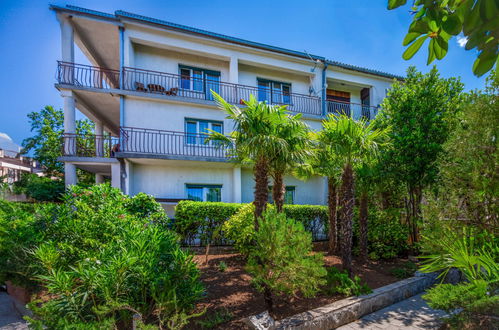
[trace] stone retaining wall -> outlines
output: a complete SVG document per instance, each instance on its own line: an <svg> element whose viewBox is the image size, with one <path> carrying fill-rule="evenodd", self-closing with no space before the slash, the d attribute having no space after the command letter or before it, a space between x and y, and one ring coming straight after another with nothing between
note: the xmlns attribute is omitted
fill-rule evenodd
<svg viewBox="0 0 499 330"><path fill-rule="evenodd" d="M246 322L251 328L260 330L267 329L291 329L295 330L316 329L333 329L356 320L365 315L371 313L420 293L436 283L437 279L437 274L428 274L416 273L416 276L376 289L371 294L343 299L322 307L318 308L286 318L280 321L274 321L267 312L262 313L248 318Z"/></svg>

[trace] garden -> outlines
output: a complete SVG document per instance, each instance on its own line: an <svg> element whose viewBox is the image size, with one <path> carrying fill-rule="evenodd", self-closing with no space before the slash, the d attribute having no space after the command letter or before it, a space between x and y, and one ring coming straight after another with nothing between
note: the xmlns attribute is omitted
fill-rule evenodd
<svg viewBox="0 0 499 330"><path fill-rule="evenodd" d="M435 68L425 75L410 67L404 82L395 82L374 121L355 120L343 114L330 114L323 122L321 131L311 131L299 115L290 114L285 106L271 106L252 97L240 106L229 104L214 92L216 103L234 123L234 131L228 136L212 131L207 139L230 150L233 163L254 168L254 202L247 204L183 201L176 206L175 219L169 219L155 198L142 193L130 197L107 184L72 186L64 192L54 185L52 198L31 203L17 203L0 200L0 281L29 292L30 326L36 329L176 329L245 328L245 318L266 311L277 320L322 306L347 297L365 295L378 288L412 276L416 270L428 273L438 272L442 281L450 270L458 270L463 280L457 284L437 283L424 296L431 307L453 312L445 321L449 328L484 329L498 327L499 294L498 201L499 194L497 137L499 133L498 99L499 82L492 72L485 90L465 93L459 79L441 77ZM327 205L285 205L285 180L288 174L304 180L319 175L327 179ZM34 191L38 182L26 179ZM51 184L43 181L44 189L49 191Z"/></svg>

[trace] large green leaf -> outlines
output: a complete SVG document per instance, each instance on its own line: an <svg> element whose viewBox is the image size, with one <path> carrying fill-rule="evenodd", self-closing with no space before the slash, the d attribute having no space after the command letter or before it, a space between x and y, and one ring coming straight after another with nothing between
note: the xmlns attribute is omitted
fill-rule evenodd
<svg viewBox="0 0 499 330"><path fill-rule="evenodd" d="M498 57L496 53L493 51L483 51L476 60L473 65L473 73L477 76L481 76L487 72L492 68Z"/></svg>
<svg viewBox="0 0 499 330"><path fill-rule="evenodd" d="M402 55L403 59L408 60L412 58L416 52L420 49L424 42L428 37L428 35L426 35L419 38L410 45Z"/></svg>
<svg viewBox="0 0 499 330"><path fill-rule="evenodd" d="M434 46L435 40L433 39L431 39L428 48L428 54L427 65L431 64L435 59L436 58L434 50Z"/></svg>
<svg viewBox="0 0 499 330"><path fill-rule="evenodd" d="M440 60L446 56L448 49L448 42L441 37L439 36L435 38L432 41L434 40L433 47L435 55L438 60Z"/></svg>
<svg viewBox="0 0 499 330"><path fill-rule="evenodd" d="M457 14L453 15L451 15L447 17L447 19L443 22L442 26L443 30L452 35L456 35L460 33L462 29L462 24Z"/></svg>
<svg viewBox="0 0 499 330"><path fill-rule="evenodd" d="M388 9L391 10L399 7L406 4L407 0L389 0L388 3Z"/></svg>
<svg viewBox="0 0 499 330"><path fill-rule="evenodd" d="M409 32L405 37L403 41L403 46L406 46L412 42L418 37L422 34L418 32Z"/></svg>

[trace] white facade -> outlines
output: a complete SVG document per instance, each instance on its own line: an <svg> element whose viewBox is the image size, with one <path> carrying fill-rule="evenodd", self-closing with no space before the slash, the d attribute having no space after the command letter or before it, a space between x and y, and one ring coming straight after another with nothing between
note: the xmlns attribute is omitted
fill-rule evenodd
<svg viewBox="0 0 499 330"><path fill-rule="evenodd" d="M236 104L251 93L270 102L287 103L292 112L303 113L303 120L314 130L321 130L321 122L328 112L347 109L351 116L372 118L395 77L388 74L336 63L321 57L242 40L118 11L113 15L70 6L65 7L51 6L61 24L62 50L56 86L64 99L65 127L65 146L66 184L76 184L76 167L97 173L96 179L100 182L107 177L113 185L132 195L143 192L153 195L164 205L171 216L176 201L189 198L211 199L226 202L252 202L254 182L251 168L241 168L227 160L223 150L202 143L202 133L208 128L227 134L232 130L232 124L223 111L216 107L210 96L209 89L216 89L224 98ZM295 204L325 204L326 179L317 176L305 182L292 177L285 177L285 184L290 188L289 197ZM84 154L76 145L74 114L76 108L96 122L96 154ZM84 52L92 66L74 64L74 44Z"/></svg>

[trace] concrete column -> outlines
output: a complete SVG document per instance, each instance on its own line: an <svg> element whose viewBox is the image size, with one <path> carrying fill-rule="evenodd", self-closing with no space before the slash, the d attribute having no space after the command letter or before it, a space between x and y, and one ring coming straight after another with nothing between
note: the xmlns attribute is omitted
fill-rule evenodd
<svg viewBox="0 0 499 330"><path fill-rule="evenodd" d="M104 183L104 176L101 174L95 174L95 182L96 184L100 184Z"/></svg>
<svg viewBox="0 0 499 330"><path fill-rule="evenodd" d="M121 176L120 163L118 162L114 163L112 163L111 168L111 186L116 188L121 189Z"/></svg>
<svg viewBox="0 0 499 330"><path fill-rule="evenodd" d="M61 33L61 57L62 61L74 63L74 33L73 28L70 21L71 17L61 15L58 18L60 23Z"/></svg>
<svg viewBox="0 0 499 330"><path fill-rule="evenodd" d="M104 155L104 145L103 126L102 122L98 121L95 121L94 126L95 124L94 132L95 130L95 146L96 156L99 157L103 157Z"/></svg>
<svg viewBox="0 0 499 330"><path fill-rule="evenodd" d="M242 201L242 194L241 173L241 166L237 166L233 168L233 196L232 201L235 203L241 203Z"/></svg>
<svg viewBox="0 0 499 330"><path fill-rule="evenodd" d="M372 85L369 89L369 101L370 107L371 105L370 111L371 119L375 117L377 114L377 110L374 108L371 107L375 107L379 106L378 105L377 99L375 95L374 95L376 91L374 87Z"/></svg>
<svg viewBox="0 0 499 330"><path fill-rule="evenodd" d="M76 167L74 164L68 163L67 162L63 165L65 166L65 186L67 187L70 185L76 185L77 183Z"/></svg>
<svg viewBox="0 0 499 330"><path fill-rule="evenodd" d="M238 84L239 80L238 65L238 58L236 57L232 57L230 58L229 77L229 82L234 84Z"/></svg>
<svg viewBox="0 0 499 330"><path fill-rule="evenodd" d="M64 119L64 133L67 134L64 140L65 151L64 154L67 155L76 155L76 138L74 134L76 130L75 115L75 102L74 97L72 91L63 90L60 95L63 97Z"/></svg>

